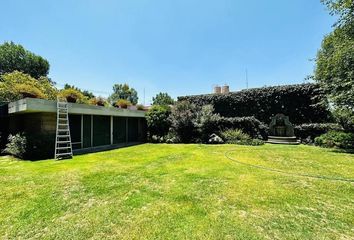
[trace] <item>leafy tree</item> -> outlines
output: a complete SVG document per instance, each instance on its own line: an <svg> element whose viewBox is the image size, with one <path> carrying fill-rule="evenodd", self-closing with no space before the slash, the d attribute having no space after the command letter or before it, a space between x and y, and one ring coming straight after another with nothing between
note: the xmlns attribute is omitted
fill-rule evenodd
<svg viewBox="0 0 354 240"><path fill-rule="evenodd" d="M0 86L0 102L9 102L18 100L27 97L48 99L52 99L52 100L56 99L57 91L50 81L45 77L40 77L38 80L34 78L27 74L21 72L15 71L14 72L1 75Z"/></svg>
<svg viewBox="0 0 354 240"><path fill-rule="evenodd" d="M325 4L328 8L330 11L330 15L334 15L339 17L335 25L338 26L347 26L354 22L354 1L352 0L321 0L321 2Z"/></svg>
<svg viewBox="0 0 354 240"><path fill-rule="evenodd" d="M113 93L109 96L108 100L113 104L119 100L122 99L126 100L130 102L134 105L136 105L138 101L138 97L137 92L134 88L130 88L128 84L115 84L113 87Z"/></svg>
<svg viewBox="0 0 354 240"><path fill-rule="evenodd" d="M181 101L176 104L172 109L171 114L169 118L171 122L171 130L181 142L185 143L189 143L194 141L197 135L197 130L195 124L197 117L198 108L193 104L187 101Z"/></svg>
<svg viewBox="0 0 354 240"><path fill-rule="evenodd" d="M37 79L43 76L47 76L50 66L47 60L42 57L35 54L27 50L22 46L16 44L12 42L6 42L0 46L0 75L7 73L10 73L14 71L19 71L28 74L32 77Z"/></svg>
<svg viewBox="0 0 354 240"><path fill-rule="evenodd" d="M163 105L155 105L150 108L146 114L146 118L149 134L151 138L154 135L161 137L165 136L168 132L171 124L170 121L169 117L171 113L171 109L169 106Z"/></svg>
<svg viewBox="0 0 354 240"><path fill-rule="evenodd" d="M152 101L153 99L153 105L172 105L174 104L174 100L170 95L169 97L168 93L163 93L162 92L158 93L155 97L153 97Z"/></svg>
<svg viewBox="0 0 354 240"><path fill-rule="evenodd" d="M314 78L320 85L327 95L329 100L336 110L335 112L340 113L340 118L343 119L343 113L347 115L344 118L349 118L353 119L354 113L354 0L322 0L323 3L326 4L329 9L331 14L338 16L338 20L334 26L334 30L324 38L321 48L318 52L316 60L316 65Z"/></svg>

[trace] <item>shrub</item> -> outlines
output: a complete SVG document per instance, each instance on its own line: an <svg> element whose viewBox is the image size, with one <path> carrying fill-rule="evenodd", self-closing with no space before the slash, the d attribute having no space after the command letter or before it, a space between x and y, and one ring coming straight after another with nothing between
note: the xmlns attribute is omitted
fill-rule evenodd
<svg viewBox="0 0 354 240"><path fill-rule="evenodd" d="M340 131L328 131L330 132L324 134L319 137L315 138L315 144L322 147L334 148L347 149L354 149L354 134L352 133L348 133Z"/></svg>
<svg viewBox="0 0 354 240"><path fill-rule="evenodd" d="M210 135L218 131L220 129L219 128L218 124L220 119L220 115L214 113L214 109L212 105L204 105L200 110L198 109L194 125L196 126L197 132L195 132L199 135L195 136L202 141L206 143L209 141Z"/></svg>
<svg viewBox="0 0 354 240"><path fill-rule="evenodd" d="M228 118L222 117L218 119L218 121L214 124L219 127L217 128L221 131L229 129L239 129L253 138L261 138L265 139L268 135L268 126L264 124L254 117L244 117Z"/></svg>
<svg viewBox="0 0 354 240"><path fill-rule="evenodd" d="M89 101L89 104L97 106L107 106L109 105L107 101L104 98L100 97L93 97L95 98L91 98Z"/></svg>
<svg viewBox="0 0 354 240"><path fill-rule="evenodd" d="M198 108L193 104L190 103L190 102L184 101L179 102L173 107L169 118L171 123L171 130L181 142L185 143L189 143L197 140L197 133L195 123L197 116Z"/></svg>
<svg viewBox="0 0 354 240"><path fill-rule="evenodd" d="M144 105L140 104L139 104L135 107L137 107L137 110L144 111L145 109Z"/></svg>
<svg viewBox="0 0 354 240"><path fill-rule="evenodd" d="M331 130L342 130L342 129L338 124L330 123L312 123L310 124L303 124L295 126L294 129L295 136L296 136L301 139L302 143L309 144L313 143L315 138L320 136L321 135L326 133Z"/></svg>
<svg viewBox="0 0 354 240"><path fill-rule="evenodd" d="M229 129L220 133L223 139L226 143L236 144L243 145L251 145L255 146L259 145L263 145L265 143L261 140L257 139L253 139L247 134L242 131L243 130L237 129Z"/></svg>
<svg viewBox="0 0 354 240"><path fill-rule="evenodd" d="M29 85L25 84L16 84L15 86L14 84L13 90L21 95L22 98L45 98L45 94L39 89L34 86Z"/></svg>
<svg viewBox="0 0 354 240"><path fill-rule="evenodd" d="M130 107L132 104L127 100L123 99L119 99L115 104L115 106L120 108L127 109L129 105Z"/></svg>
<svg viewBox="0 0 354 240"><path fill-rule="evenodd" d="M73 103L87 103L88 101L86 97L79 91L75 89L69 88L68 89L64 89L60 91L58 95L60 97L58 98L63 98L67 100L68 102Z"/></svg>
<svg viewBox="0 0 354 240"><path fill-rule="evenodd" d="M51 82L46 77L42 77L38 80L34 78L27 74L21 72L15 71L14 72L5 74L1 76L0 83L0 102L9 102L18 100L27 97L36 98L51 99L55 99L57 91Z"/></svg>
<svg viewBox="0 0 354 240"><path fill-rule="evenodd" d="M242 131L243 130L237 129L229 129L222 132L221 133L222 138L228 143L235 143L239 141L246 141L251 140L251 137L247 134Z"/></svg>
<svg viewBox="0 0 354 240"><path fill-rule="evenodd" d="M169 117L171 113L171 108L167 106L163 106L155 105L150 108L147 112L145 116L146 117L147 125L149 136L151 136L155 135L160 137L165 136L168 132L171 125L171 123Z"/></svg>
<svg viewBox="0 0 354 240"><path fill-rule="evenodd" d="M23 158L26 152L27 142L27 141L26 137L22 134L19 133L14 135L10 134L8 138L8 142L3 152L20 158Z"/></svg>
<svg viewBox="0 0 354 240"><path fill-rule="evenodd" d="M336 120L345 130L350 132L354 132L354 110L352 110L348 108L337 108L334 112L334 116Z"/></svg>
<svg viewBox="0 0 354 240"><path fill-rule="evenodd" d="M293 124L297 124L317 122L329 122L330 114L327 105L323 103L325 98L323 93L317 85L313 84L300 84L298 85L294 85L260 88L244 90L227 94L210 94L193 96L179 97L177 101L188 101L198 106L202 106L210 104L214 106L215 112L224 117L242 117L253 116L262 122L266 123L270 122L271 116L278 113L283 113L288 116Z"/></svg>

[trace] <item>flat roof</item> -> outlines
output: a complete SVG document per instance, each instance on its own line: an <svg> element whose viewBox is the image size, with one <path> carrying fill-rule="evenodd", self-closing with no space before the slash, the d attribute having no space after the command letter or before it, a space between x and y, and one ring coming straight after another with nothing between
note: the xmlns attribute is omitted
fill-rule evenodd
<svg viewBox="0 0 354 240"><path fill-rule="evenodd" d="M124 109L120 109L113 107L94 106L92 105L72 103L68 103L68 110L69 114L99 115L108 116L136 117L145 117L145 111L137 110ZM40 99L30 98L25 98L8 104L8 113L11 114L38 113L42 112L49 113L57 113L57 103L56 101Z"/></svg>

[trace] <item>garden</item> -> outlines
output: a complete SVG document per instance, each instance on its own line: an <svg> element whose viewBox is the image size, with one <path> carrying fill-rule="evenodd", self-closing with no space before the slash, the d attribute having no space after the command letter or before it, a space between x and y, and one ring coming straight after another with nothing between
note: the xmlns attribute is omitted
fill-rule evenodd
<svg viewBox="0 0 354 240"><path fill-rule="evenodd" d="M168 93L160 92L152 100L151 107L139 104L138 92L128 84L119 82L113 85L111 93L104 97L69 84L59 88L53 79L48 76L50 65L46 59L27 50L21 45L9 41L0 45L0 236L5 239L286 239L354 239L354 58L353 1L322 0L337 19L332 32L325 37L315 60L315 70L306 83L300 84L253 88L224 94L206 94L180 97L173 99ZM9 132L10 119L8 113L7 104L26 98L35 98L55 101L60 98L72 103L95 105L98 110L109 108L122 112L137 111L141 116L144 135L138 145L74 156L71 160L35 159L26 158L35 150L40 153L43 149L32 143L47 144L55 138L45 139L23 132ZM279 114L285 118L298 145L270 144L268 140L272 133L271 124ZM105 124L108 142L113 142L114 117L110 116L106 121L96 121L98 127ZM80 125L77 136L83 140L84 125L93 143L93 123L90 119L90 124ZM116 135L121 131L128 135L130 128L117 128ZM128 118L123 121L116 116L118 125L128 124ZM83 113L78 121L84 121Z"/></svg>

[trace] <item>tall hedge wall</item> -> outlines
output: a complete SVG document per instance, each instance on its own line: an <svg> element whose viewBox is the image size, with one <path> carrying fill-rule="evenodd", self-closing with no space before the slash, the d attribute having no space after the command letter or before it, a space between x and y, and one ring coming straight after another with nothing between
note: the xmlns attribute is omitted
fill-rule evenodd
<svg viewBox="0 0 354 240"><path fill-rule="evenodd" d="M310 123L320 123L330 121L330 113L327 106L320 104L324 98L324 95L317 85L309 83L307 84L301 84L259 88L244 90L227 94L212 94L189 96L178 97L178 101L186 100L200 106L210 104L214 105L215 112L225 117L240 117L253 116L265 123L269 123L272 116L278 113L283 113L290 117L290 121L295 124Z"/></svg>

